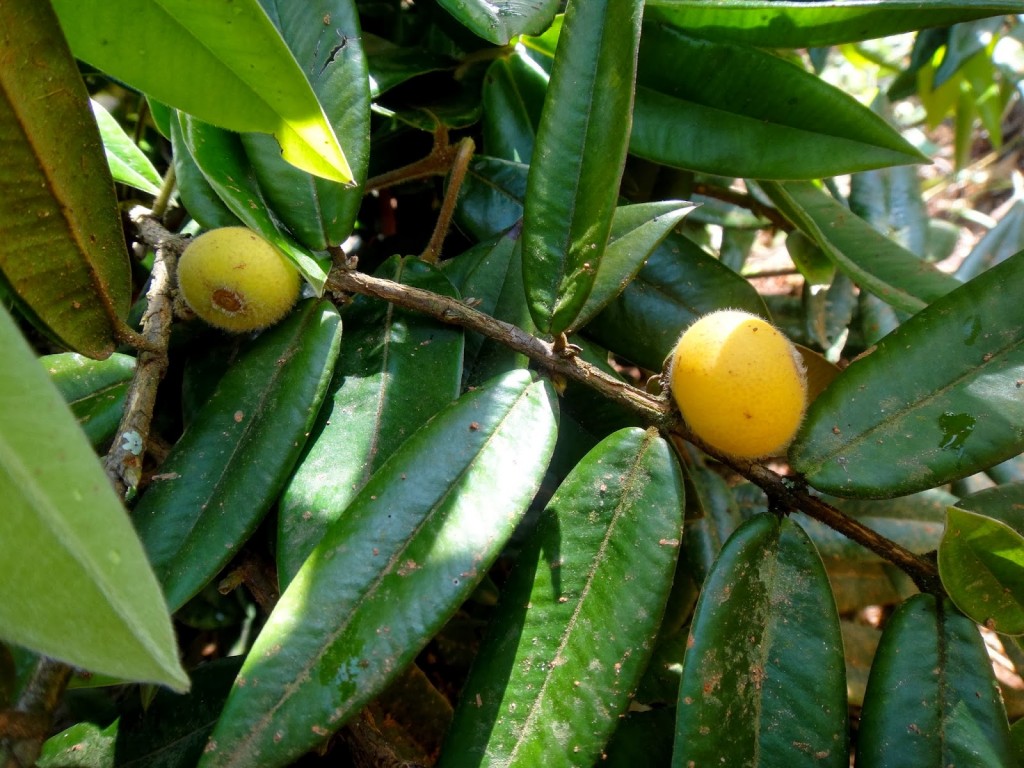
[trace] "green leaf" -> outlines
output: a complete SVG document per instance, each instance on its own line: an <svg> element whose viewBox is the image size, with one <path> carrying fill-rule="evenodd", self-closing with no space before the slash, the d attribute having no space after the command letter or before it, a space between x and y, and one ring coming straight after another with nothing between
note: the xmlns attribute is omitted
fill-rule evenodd
<svg viewBox="0 0 1024 768"><path fill-rule="evenodd" d="M116 334L123 329L130 302L130 269L110 174L83 83L48 3L5 3L0 10L0 47L4 52L4 64L0 69L0 143L4 148L0 177L0 285L16 298L20 311L63 346L99 360L114 352Z"/></svg>
<svg viewBox="0 0 1024 768"><path fill-rule="evenodd" d="M464 395L406 441L362 489L344 516L334 523L285 591L250 651L199 766L285 765L326 738L377 695L408 665L478 584L516 526L538 488L553 449L556 426L556 399L546 382L532 382L529 372L516 371Z"/></svg>
<svg viewBox="0 0 1024 768"><path fill-rule="evenodd" d="M850 199L850 208L855 214L869 223L885 236L921 259L927 254L928 214L922 197L916 168L907 165L856 174L851 178Z"/></svg>
<svg viewBox="0 0 1024 768"><path fill-rule="evenodd" d="M127 135L119 124L99 102L90 99L91 107L99 129L107 160L114 181L128 185L152 195L159 194L161 182L160 176L148 158Z"/></svg>
<svg viewBox="0 0 1024 768"><path fill-rule="evenodd" d="M716 309L737 308L767 317L763 301L751 285L685 236L672 233L653 252L634 280L585 327L584 332L607 348L648 370L659 371L683 329L700 316Z"/></svg>
<svg viewBox="0 0 1024 768"><path fill-rule="evenodd" d="M572 0L568 6L559 41L528 178L523 227L523 257L524 281L531 313L540 332L554 334L565 331L576 318L592 288L595 274L607 243L627 149L643 3L633 0Z"/></svg>
<svg viewBox="0 0 1024 768"><path fill-rule="evenodd" d="M307 76L339 140L343 142L357 188L311 175L285 162L275 141L265 134L243 134L242 141L263 195L277 216L301 244L316 251L339 245L350 235L363 196L362 183L365 179L369 153L370 98L366 62L362 49L359 21L353 0L325 0L315 3L290 3L277 0L260 0Z"/></svg>
<svg viewBox="0 0 1024 768"><path fill-rule="evenodd" d="M439 764L444 767L495 764L510 766L569 766L598 764L604 747L629 704L631 694L645 666L668 598L679 550L683 488L678 467L669 445L654 432L635 428L618 431L594 448L566 478L548 505L531 542L524 551L505 588L499 609L462 692Z"/></svg>
<svg viewBox="0 0 1024 768"><path fill-rule="evenodd" d="M612 226L605 252L597 267L592 290L578 316L570 326L574 330L586 324L596 315L633 280L651 254L665 239L676 226L695 206L686 202L669 200L665 201L619 206L613 212Z"/></svg>
<svg viewBox="0 0 1024 768"><path fill-rule="evenodd" d="M485 154L514 162L529 163L532 155L545 94L549 79L546 73L534 64L524 51L517 49L507 57L498 59L491 64L486 75L482 93L483 115L483 148Z"/></svg>
<svg viewBox="0 0 1024 768"><path fill-rule="evenodd" d="M280 228L269 209L238 136L179 113L183 141L199 169L217 195L232 213L246 225L274 244L283 254L293 261L305 279L314 287L318 295L322 294L327 275L327 263L296 242Z"/></svg>
<svg viewBox="0 0 1024 768"><path fill-rule="evenodd" d="M702 37L774 48L820 47L855 41L872 39L991 16L1020 12L1021 6L1017 0L932 0L926 4L913 0L887 0L883 3L858 0L827 0L781 3L770 0L647 0L647 12L650 18L663 19Z"/></svg>
<svg viewBox="0 0 1024 768"><path fill-rule="evenodd" d="M204 228L209 229L230 226L244 226L242 222L221 199L194 160L185 140L181 123L177 112L171 110L169 122L169 136L171 143L176 183L181 201L192 218Z"/></svg>
<svg viewBox="0 0 1024 768"><path fill-rule="evenodd" d="M347 185L353 178L349 164L328 119L301 68L257 0L221 0L197 5L189 0L54 0L53 5L75 56L160 101L220 127L237 132L253 131L274 134L286 160L308 172Z"/></svg>
<svg viewBox="0 0 1024 768"><path fill-rule="evenodd" d="M103 361L95 361L74 353L61 353L41 357L40 362L67 403L94 448L100 448L111 440L121 419L127 389L134 374L136 361L132 356L116 353Z"/></svg>
<svg viewBox="0 0 1024 768"><path fill-rule="evenodd" d="M691 626L679 694L673 766L701 765L778 766L794 763L848 767L847 694L839 618L822 562L809 539L795 523L768 514L755 516L739 528L727 542L703 588Z"/></svg>
<svg viewBox="0 0 1024 768"><path fill-rule="evenodd" d="M893 241L810 182L773 183L764 181L760 186L779 208L782 213L821 247L841 271L858 284L895 308L914 313L962 284L959 280L929 264Z"/></svg>
<svg viewBox="0 0 1024 768"><path fill-rule="evenodd" d="M880 341L869 354L853 362L812 405L790 451L791 463L815 488L841 496L890 497L934 487L993 465L1024 451L1024 405L1018 384L1024 360L1024 307L1016 296L1024 287L1024 254L1016 255L930 305Z"/></svg>
<svg viewBox="0 0 1024 768"><path fill-rule="evenodd" d="M522 217L529 166L522 163L477 155L471 163L459 195L459 202L456 214L459 224L478 241L488 240L513 227Z"/></svg>
<svg viewBox="0 0 1024 768"><path fill-rule="evenodd" d="M521 34L532 35L539 34L549 27L559 6L559 0L439 0L439 4L466 27L485 40L499 46L506 45L515 37Z"/></svg>
<svg viewBox="0 0 1024 768"><path fill-rule="evenodd" d="M179 663L170 620L159 587L132 526L97 459L66 405L5 310L0 309L0 346L5 352L5 365L0 368L0 400L7 405L0 410L0 492L4 499L4 515L0 515L0 583L4 583L4 598L0 603L0 638L83 668L128 679L152 681L180 690L188 689L188 678Z"/></svg>
<svg viewBox="0 0 1024 768"><path fill-rule="evenodd" d="M973 620L997 632L1014 635L1024 634L1024 536L1001 521L951 506L947 514L946 529L938 553L938 563L943 585L956 606Z"/></svg>
<svg viewBox="0 0 1024 768"><path fill-rule="evenodd" d="M887 623L872 666L861 717L856 764L868 768L876 766L940 766L961 765L976 768L1004 768L1013 764L1007 721L989 658L975 624L958 613L949 603L938 603L932 595L918 594L901 605Z"/></svg>
<svg viewBox="0 0 1024 768"><path fill-rule="evenodd" d="M966 281L976 276L986 269L1005 260L1014 254L1024 249L1024 199L1017 199L999 221L997 225L988 231L965 258L955 273L958 278Z"/></svg>
<svg viewBox="0 0 1024 768"><path fill-rule="evenodd" d="M209 582L249 537L273 503L297 461L326 392L340 344L341 330L338 313L329 302L308 301L282 323L262 334L219 381L212 395L161 466L160 472L141 497L132 517L173 610L178 609Z"/></svg>
<svg viewBox="0 0 1024 768"><path fill-rule="evenodd" d="M345 338L328 392L305 453L280 500L277 557L280 583L287 586L330 525L337 520L370 477L406 438L460 393L464 331L377 299L357 296L344 313ZM447 279L434 268L414 258L392 257L375 273L379 276L445 296L458 297ZM423 387L424 372L429 372L430 387Z"/></svg>
<svg viewBox="0 0 1024 768"><path fill-rule="evenodd" d="M926 159L877 115L844 92L782 58L754 48L704 40L663 25L644 24L637 78L636 110L630 142L630 153L663 164L720 175L765 179L802 179L836 175L885 166L921 162Z"/></svg>
<svg viewBox="0 0 1024 768"><path fill-rule="evenodd" d="M106 728L102 728L90 722L80 722L49 738L42 746L42 750L36 763L37 768L115 768L115 748L118 732L119 723L116 721Z"/></svg>

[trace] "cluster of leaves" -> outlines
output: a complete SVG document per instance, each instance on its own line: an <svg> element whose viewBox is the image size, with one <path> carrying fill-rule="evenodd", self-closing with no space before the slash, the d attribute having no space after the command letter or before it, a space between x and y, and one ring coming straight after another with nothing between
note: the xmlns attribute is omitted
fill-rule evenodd
<svg viewBox="0 0 1024 768"><path fill-rule="evenodd" d="M65 698L76 724L46 742L39 764L287 765L318 747L443 765L810 764L883 764L1007 766L1024 753L1022 726L1011 727L977 623L996 631L1018 663L1024 624L1024 466L1022 202L1017 202L953 275L936 268L941 233L929 226L911 165L927 158L881 116L817 75L810 64L827 48L922 29L891 94L918 94L933 122L956 110L958 158L965 161L976 116L998 146L1000 121L1022 75L990 66L995 38L1021 34L1011 0L771 3L757 0L573 0L561 16L556 3L397 3L152 0L15 1L0 6L6 64L1 70L0 272L7 306L0 329L9 364L0 376L0 486L11 509L0 521L0 704L27 707L35 651L87 669ZM774 319L800 341L820 390L787 457L794 473L847 516L918 555L937 550L938 578L924 594L893 565L796 509L781 517L758 485L736 478L751 467L707 454L593 388L530 371L528 358L493 338L363 295L339 306L323 297L343 242L364 269L402 289L466 303L591 364L626 388L625 372L657 373L681 330L703 312L729 306L769 316L765 300L741 273L757 231L781 227L805 286L799 301L772 301ZM151 196L165 225L178 232L243 223L273 242L303 272L310 294L280 326L239 341L187 321L174 324L169 371L152 415L155 441L117 424L141 416L128 388L161 349L126 354L149 298L132 299L164 267L160 252L130 265L109 177ZM140 121L137 143L87 95L73 57L145 95L155 129ZM455 162L450 194L459 231L447 239L444 260L400 256L431 241L438 176ZM159 460L130 494L130 519L95 459L95 450L142 458ZM892 609L883 632L853 620L870 605ZM467 168L448 141L449 132L480 147ZM173 688L122 697L132 679ZM67 349L38 362L30 344ZM828 361L869 351L840 372ZM173 175L152 167L167 146ZM173 177L182 205L164 210ZM994 487L971 493L978 472ZM850 176L848 195L830 179Z"/></svg>

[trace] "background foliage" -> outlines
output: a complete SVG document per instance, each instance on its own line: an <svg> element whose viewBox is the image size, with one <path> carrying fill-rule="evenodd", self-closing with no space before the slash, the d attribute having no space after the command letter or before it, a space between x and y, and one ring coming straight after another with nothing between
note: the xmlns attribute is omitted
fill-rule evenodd
<svg viewBox="0 0 1024 768"><path fill-rule="evenodd" d="M674 765L1011 765L1024 763L1024 463L1024 179L1021 175L1024 4L1007 0L770 3L751 0L394 1L16 2L0 5L0 295L0 337L7 363L0 372L0 581L0 763L14 765ZM754 463L722 456L686 430L661 389L659 373L680 332L703 313L728 306L768 316L801 345L815 398L788 456ZM241 223L272 241L304 275L307 295L280 325L244 338L206 328L174 299L174 265L189 234Z"/></svg>

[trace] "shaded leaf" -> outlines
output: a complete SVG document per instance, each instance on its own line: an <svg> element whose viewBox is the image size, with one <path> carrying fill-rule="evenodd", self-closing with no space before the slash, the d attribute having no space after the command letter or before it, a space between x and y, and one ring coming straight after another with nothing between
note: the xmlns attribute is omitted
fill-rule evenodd
<svg viewBox="0 0 1024 768"><path fill-rule="evenodd" d="M810 238L815 241L843 272L859 285L898 309L913 313L962 284L958 279L939 270L899 245L811 183L805 182L773 183L764 181L760 186L785 215Z"/></svg>
<svg viewBox="0 0 1024 768"><path fill-rule="evenodd" d="M456 215L460 224L477 240L486 240L510 229L522 218L529 166L523 163L477 155L472 161L459 195L459 204Z"/></svg>
<svg viewBox="0 0 1024 768"><path fill-rule="evenodd" d="M308 300L283 322L260 335L217 384L217 388L161 466L159 473L143 494L132 517L172 609L178 609L216 575L251 534L278 495L299 456L327 389L340 343L341 331L338 313L330 303Z"/></svg>
<svg viewBox="0 0 1024 768"><path fill-rule="evenodd" d="M988 231L985 235L974 247L960 265L955 274L959 278L966 281L976 276L986 269L1005 260L1014 254L1024 249L1024 199L1018 199L1003 216L995 227Z"/></svg>
<svg viewBox="0 0 1024 768"><path fill-rule="evenodd" d="M472 766L495 763L510 766L595 765L622 715L649 656L668 595L678 554L683 490L679 471L668 445L654 432L634 428L616 432L587 454L552 497L531 542L506 585L499 610L464 688L443 750L440 766Z"/></svg>
<svg viewBox="0 0 1024 768"><path fill-rule="evenodd" d="M589 294L608 239L628 143L642 5L638 0L575 0L568 5L546 96L527 183L522 234L524 281L531 313L540 332L554 334L565 331L577 316Z"/></svg>
<svg viewBox="0 0 1024 768"><path fill-rule="evenodd" d="M958 608L975 621L1001 633L1015 635L1024 634L1024 536L1001 521L951 506L947 513L946 530L938 551L938 563L943 585Z"/></svg>
<svg viewBox="0 0 1024 768"><path fill-rule="evenodd" d="M244 226L242 222L221 199L196 163L185 141L183 130L177 112L171 110L169 122L169 138L171 143L176 183L181 201L192 218L204 228L209 229L231 226Z"/></svg>
<svg viewBox="0 0 1024 768"><path fill-rule="evenodd" d="M353 179L347 159L305 75L257 0L235 0L229 3L209 3L198 6L186 0L54 0L53 5L75 56L160 101L220 127L235 131L254 131L274 134L287 161L315 175L346 183Z"/></svg>
<svg viewBox="0 0 1024 768"><path fill-rule="evenodd" d="M113 437L121 418L127 389L134 374L136 361L132 356L116 353L103 361L95 361L74 353L62 353L40 357L40 362L63 397L94 448L102 447Z"/></svg>
<svg viewBox="0 0 1024 768"><path fill-rule="evenodd" d="M904 602L887 622L872 666L861 717L856 760L857 766L940 766L959 765L996 768L1013 765L1006 717L987 653L976 626L947 603L938 603L932 595L919 594Z"/></svg>
<svg viewBox="0 0 1024 768"><path fill-rule="evenodd" d="M130 302L129 264L109 170L86 90L48 3L5 3L0 10L0 47L4 52L4 64L0 69L0 144L5 148L0 180L0 284L17 299L19 310L63 346L99 360L113 353L117 333L123 329Z"/></svg>
<svg viewBox="0 0 1024 768"><path fill-rule="evenodd" d="M5 310L0 309L0 348L5 349L5 365L0 368L0 400L7 405L0 410L0 493L6 502L0 520L0 583L4 583L4 598L0 603L0 635L3 639L86 669L129 679L154 681L182 691L188 688L188 678L180 666L169 616L154 575L126 514L81 429Z"/></svg>
<svg viewBox="0 0 1024 768"><path fill-rule="evenodd" d="M377 299L357 296L344 313L345 338L324 403L310 437L309 445L280 499L277 554L280 584L287 586L330 525L339 518L370 477L406 438L460 393L464 331ZM458 294L439 271L417 259L392 257L376 272L377 276L454 298ZM430 387L423 387L423 372L429 372Z"/></svg>
<svg viewBox="0 0 1024 768"><path fill-rule="evenodd" d="M546 382L532 382L528 371L516 371L464 395L405 442L373 477L322 540L285 591L250 652L201 761L202 768L233 765L284 765L320 742L389 685L474 589L512 532L538 488L554 445L556 400Z"/></svg>
<svg viewBox="0 0 1024 768"><path fill-rule="evenodd" d="M746 522L730 537L703 587L691 627L679 693L673 765L736 765L777 766L799 761L815 765L848 766L846 681L839 619L824 568L810 540L794 522L760 514Z"/></svg>
<svg viewBox="0 0 1024 768"><path fill-rule="evenodd" d="M530 163L549 77L524 52L517 50L507 57L498 59L489 66L482 91L483 119L482 127L484 151L488 155L519 163Z"/></svg>
<svg viewBox="0 0 1024 768"><path fill-rule="evenodd" d="M891 497L933 487L970 475L1024 451L1024 407L1018 382L1024 361L1024 307L1017 299L1017 290L1024 288L1024 255L1019 255L992 268L927 307L876 344L871 353L851 363L810 407L789 455L792 464L815 488L842 496Z"/></svg>

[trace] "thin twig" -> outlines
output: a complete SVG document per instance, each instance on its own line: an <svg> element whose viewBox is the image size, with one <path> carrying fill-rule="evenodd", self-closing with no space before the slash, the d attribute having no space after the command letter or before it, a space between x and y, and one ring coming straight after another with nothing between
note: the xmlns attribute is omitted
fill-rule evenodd
<svg viewBox="0 0 1024 768"><path fill-rule="evenodd" d="M751 195L733 189L701 183L696 183L693 190L694 194L701 195L726 202L751 211L754 214L769 221L775 228L785 231L792 231L793 225L778 210L763 204Z"/></svg>
<svg viewBox="0 0 1024 768"><path fill-rule="evenodd" d="M140 352L132 382L127 394L124 412L112 445L104 461L104 466L116 491L121 497L137 488L141 478L142 464L145 453L158 387L166 372L168 364L167 350L173 316L173 297L177 260L185 246L185 241L169 232L157 222L137 209L131 215L142 239L156 249L143 324L142 337L146 345Z"/></svg>
<svg viewBox="0 0 1024 768"><path fill-rule="evenodd" d="M0 731L0 768L24 768L35 765L58 705L71 675L71 668L65 664L42 656L36 663L33 673L12 710L6 714L7 725L11 731Z"/></svg>
<svg viewBox="0 0 1024 768"><path fill-rule="evenodd" d="M475 151L475 144L471 138L467 137L461 140L456 148L456 154L452 163L450 176L443 203L438 215L434 231L429 242L420 256L422 260L432 264L437 262L454 213L460 189L468 170L469 164Z"/></svg>

